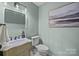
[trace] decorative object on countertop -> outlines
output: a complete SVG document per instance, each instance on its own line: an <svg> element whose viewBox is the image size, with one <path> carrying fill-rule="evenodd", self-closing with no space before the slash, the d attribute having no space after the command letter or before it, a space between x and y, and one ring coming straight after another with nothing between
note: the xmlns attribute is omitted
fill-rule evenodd
<svg viewBox="0 0 79 59"><path fill-rule="evenodd" d="M20 35L18 35L18 39L20 39Z"/></svg>
<svg viewBox="0 0 79 59"><path fill-rule="evenodd" d="M22 31L22 38L25 38L25 33L26 32Z"/></svg>
<svg viewBox="0 0 79 59"><path fill-rule="evenodd" d="M11 41L12 41L12 37L9 37Z"/></svg>
<svg viewBox="0 0 79 59"><path fill-rule="evenodd" d="M0 43L0 48L1 50L2 46Z"/></svg>
<svg viewBox="0 0 79 59"><path fill-rule="evenodd" d="M18 39L17 38L17 36L15 36L14 40Z"/></svg>

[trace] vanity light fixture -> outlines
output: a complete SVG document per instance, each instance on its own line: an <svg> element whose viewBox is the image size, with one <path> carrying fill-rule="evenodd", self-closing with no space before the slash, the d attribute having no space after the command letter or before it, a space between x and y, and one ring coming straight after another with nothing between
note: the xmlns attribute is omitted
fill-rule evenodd
<svg viewBox="0 0 79 59"><path fill-rule="evenodd" d="M17 9L19 9L19 5L18 2L15 2L14 5L16 8Z"/></svg>

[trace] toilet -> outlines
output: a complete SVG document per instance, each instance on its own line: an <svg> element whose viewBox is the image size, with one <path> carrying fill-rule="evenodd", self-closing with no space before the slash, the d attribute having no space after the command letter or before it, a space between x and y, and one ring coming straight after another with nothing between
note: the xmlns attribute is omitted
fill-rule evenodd
<svg viewBox="0 0 79 59"><path fill-rule="evenodd" d="M47 56L48 55L48 51L49 49L46 45L42 44L39 44L40 38L40 36L34 36L30 38L32 39L32 46L34 46L37 50L37 54L40 56Z"/></svg>

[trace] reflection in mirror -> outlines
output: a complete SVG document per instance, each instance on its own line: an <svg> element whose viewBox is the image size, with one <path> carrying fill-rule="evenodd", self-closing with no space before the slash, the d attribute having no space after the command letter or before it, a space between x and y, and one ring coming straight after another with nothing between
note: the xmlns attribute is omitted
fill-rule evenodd
<svg viewBox="0 0 79 59"><path fill-rule="evenodd" d="M25 24L25 14L14 11L7 9L5 9L5 22L10 23L23 24Z"/></svg>
<svg viewBox="0 0 79 59"><path fill-rule="evenodd" d="M25 31L25 14L11 10L7 9L5 9L5 23L7 24L8 32L10 39L10 40L14 40L15 38L15 41L17 37L18 39L22 36L22 32Z"/></svg>

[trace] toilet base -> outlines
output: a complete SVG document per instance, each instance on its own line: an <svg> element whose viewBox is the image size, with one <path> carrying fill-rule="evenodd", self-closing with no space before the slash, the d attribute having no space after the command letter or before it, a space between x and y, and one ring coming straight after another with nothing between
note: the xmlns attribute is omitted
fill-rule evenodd
<svg viewBox="0 0 79 59"><path fill-rule="evenodd" d="M48 55L40 52L39 53L37 49L33 49L31 53L31 56L48 56Z"/></svg>

